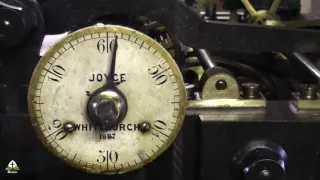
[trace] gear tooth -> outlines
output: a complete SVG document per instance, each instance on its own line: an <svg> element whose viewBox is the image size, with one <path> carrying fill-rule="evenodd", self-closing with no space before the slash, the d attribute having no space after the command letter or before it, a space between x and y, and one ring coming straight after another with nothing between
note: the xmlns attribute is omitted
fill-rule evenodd
<svg viewBox="0 0 320 180"><path fill-rule="evenodd" d="M162 35L160 35L161 42L162 41L164 40Z"/></svg>
<svg viewBox="0 0 320 180"><path fill-rule="evenodd" d="M153 39L157 42L163 47L169 51L171 52L168 53L172 54L171 51L173 48L174 45L173 44L171 40L171 38L169 34L161 25L154 21L148 21L150 20L146 21L145 22L145 32L147 32L147 33L152 31L152 35ZM151 25L152 23L152 27Z"/></svg>

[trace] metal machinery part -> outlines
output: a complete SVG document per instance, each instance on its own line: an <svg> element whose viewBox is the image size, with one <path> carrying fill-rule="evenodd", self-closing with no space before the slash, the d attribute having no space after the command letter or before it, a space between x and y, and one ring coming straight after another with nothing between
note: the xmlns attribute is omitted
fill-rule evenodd
<svg viewBox="0 0 320 180"><path fill-rule="evenodd" d="M263 119L264 113L266 105L266 101L261 94L260 96L259 85L252 83L243 83L241 93L237 82L235 78L225 69L213 65L213 61L208 53L204 50L199 50L199 60L204 62L205 66L209 68L203 73L200 81L202 88L202 101L189 101L187 108L187 115L202 115L202 120L211 120L215 121L224 120L250 120Z"/></svg>
<svg viewBox="0 0 320 180"><path fill-rule="evenodd" d="M187 114L201 114L202 126L202 134L201 139L203 144L201 149L205 155L213 151L217 153L222 151L215 151L213 146L208 145L212 140L212 136L216 134L210 131L214 130L213 126L209 128L210 121L217 123L217 127L228 127L227 123L220 122L230 120L234 122L238 122L255 121L270 121L275 119L265 116L268 110L266 105L281 107L281 103L273 102L268 103L259 90L259 84L253 83L243 83L239 95L238 85L237 81L227 72L222 72L217 63L214 63L214 59L210 59L208 53L201 49L197 51L200 64L207 69L202 76L201 80L206 80L202 87L202 101L189 101ZM285 150L280 146L275 148L277 144L273 145L262 141L253 141L249 143L253 152L247 149L248 152L241 152L242 159L238 161L234 172L235 176L226 179L282 179L286 179L287 167L287 156ZM315 121L319 120L318 85L306 85L300 89L298 93L292 93L293 100L289 102L283 102L282 106L287 106L295 116L296 120ZM304 22L299 22L291 23L281 22L276 13L281 1L274 0L269 10L262 10L256 11L247 0L243 0L242 2L250 15L247 23L262 24L269 26L309 26ZM288 61L288 57L292 60L297 60L310 71L313 76L317 78L319 70L303 54L295 52L291 54L276 53L276 55ZM222 178L221 173L210 172L210 168L204 168L203 172L207 179L217 179ZM210 166L210 162L215 160L219 161L223 158L213 158L207 159L202 162L203 167ZM236 162L239 157L239 153L233 157ZM283 156L283 160L278 159L279 156ZM202 158L209 158L203 155ZM319 21L314 21L315 25ZM277 149L273 152L272 148ZM277 151L281 149L282 152Z"/></svg>
<svg viewBox="0 0 320 180"><path fill-rule="evenodd" d="M0 142L1 146L0 155L0 169L13 159L20 165L21 171L18 175L20 179L120 179L217 180L240 180L249 179L290 180L319 179L319 131L320 95L318 89L319 77L318 62L313 61L319 56L320 42L319 20L300 19L296 0L291 2L276 0L266 3L244 0L240 1L224 0L228 12L218 12L222 1L208 0L119 0L80 2L76 0L0 0ZM39 51L45 35L62 33L66 36L61 39L40 58ZM122 70L126 71L132 79L110 79ZM0 173L0 179L11 179L16 177ZM224 22L220 15L228 16ZM287 10L279 11L278 6ZM130 122L134 129L127 127Z"/></svg>
<svg viewBox="0 0 320 180"><path fill-rule="evenodd" d="M295 113L299 118L303 119L309 120L308 119L318 120L319 112L319 106L320 104L318 91L318 87L317 85L309 84L302 84L300 88L300 91L292 93L292 100L290 103L290 107L293 113Z"/></svg>
<svg viewBox="0 0 320 180"><path fill-rule="evenodd" d="M318 97L317 93L318 89L317 85L299 85L302 86L296 90L299 92L293 92L292 97L293 101L289 105L293 113L294 113L301 117L308 118L317 119L318 111L316 110L320 108L316 105L320 103L318 101ZM248 0L241 0L251 16L249 22L254 23L259 23L264 24L268 26L296 26L294 27L308 26L302 22L298 23L299 22L291 23L281 22L280 18L276 14L278 8L282 0L275 0L271 6L269 10L264 10L256 11L252 6ZM291 59L299 61L302 65L306 67L311 73L315 77L318 79L320 78L320 72L318 68L304 55L300 53L294 52L291 54L284 53L286 54L277 53L284 58L287 59L287 57L292 57ZM316 20L314 24L318 23Z"/></svg>

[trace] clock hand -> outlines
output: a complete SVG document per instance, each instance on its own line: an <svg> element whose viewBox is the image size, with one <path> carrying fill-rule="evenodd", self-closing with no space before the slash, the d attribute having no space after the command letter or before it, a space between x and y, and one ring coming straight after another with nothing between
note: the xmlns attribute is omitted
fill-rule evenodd
<svg viewBox="0 0 320 180"><path fill-rule="evenodd" d="M106 84L95 92L95 95L91 97L89 101L95 99L98 104L96 108L95 113L94 118L91 117L94 121L98 123L102 129L109 129L117 125L117 119L120 115L123 110L122 114L127 112L127 110L125 97L122 93L116 86L117 85L114 81L115 70L116 60L116 55L118 48L118 37L115 35L115 39L111 41L110 48L111 56L109 56L111 64L110 65L108 78ZM89 111L90 115L93 110L92 110ZM94 104L93 102L88 104Z"/></svg>
<svg viewBox="0 0 320 180"><path fill-rule="evenodd" d="M108 77L107 82L105 85L106 88L110 89L110 88L112 89L116 87L115 85L114 78L115 71L116 59L116 55L118 47L118 43L117 41L118 37L116 35L115 38L111 43L111 53L112 51L111 60L111 64L109 73Z"/></svg>

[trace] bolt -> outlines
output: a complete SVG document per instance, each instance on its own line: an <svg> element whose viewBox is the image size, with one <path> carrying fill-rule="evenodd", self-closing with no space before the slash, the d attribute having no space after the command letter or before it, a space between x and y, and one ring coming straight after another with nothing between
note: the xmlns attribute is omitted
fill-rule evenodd
<svg viewBox="0 0 320 180"><path fill-rule="evenodd" d="M300 91L300 97L303 99L312 100L317 99L317 86L315 85L309 84L307 85L302 85Z"/></svg>
<svg viewBox="0 0 320 180"><path fill-rule="evenodd" d="M73 131L74 131L74 124L69 122L69 123L64 124L64 131L70 133Z"/></svg>
<svg viewBox="0 0 320 180"><path fill-rule="evenodd" d="M151 126L150 127L150 123L146 122L142 122L141 124L140 122L140 131L143 133L145 133L149 131Z"/></svg>
<svg viewBox="0 0 320 180"><path fill-rule="evenodd" d="M255 83L247 82L248 83L243 83L242 86L242 93L244 98L247 99L259 99L260 97L260 95L259 84Z"/></svg>
<svg viewBox="0 0 320 180"><path fill-rule="evenodd" d="M227 84L225 80L219 80L217 81L215 86L217 90L225 90L227 88Z"/></svg>
<svg viewBox="0 0 320 180"><path fill-rule="evenodd" d="M272 175L272 173L268 170L264 169L266 170L262 170L260 173L260 175L261 179L266 180L267 180L271 179Z"/></svg>

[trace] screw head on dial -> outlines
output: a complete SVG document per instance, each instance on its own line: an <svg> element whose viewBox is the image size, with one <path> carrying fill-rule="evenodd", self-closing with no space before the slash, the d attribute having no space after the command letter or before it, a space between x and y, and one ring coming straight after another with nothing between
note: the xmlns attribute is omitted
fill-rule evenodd
<svg viewBox="0 0 320 180"><path fill-rule="evenodd" d="M140 124L140 131L143 133L145 133L149 131L151 126L149 122L144 122Z"/></svg>
<svg viewBox="0 0 320 180"><path fill-rule="evenodd" d="M63 127L64 131L69 133L73 132L75 128L74 129L74 124L69 122L63 125L65 126Z"/></svg>

